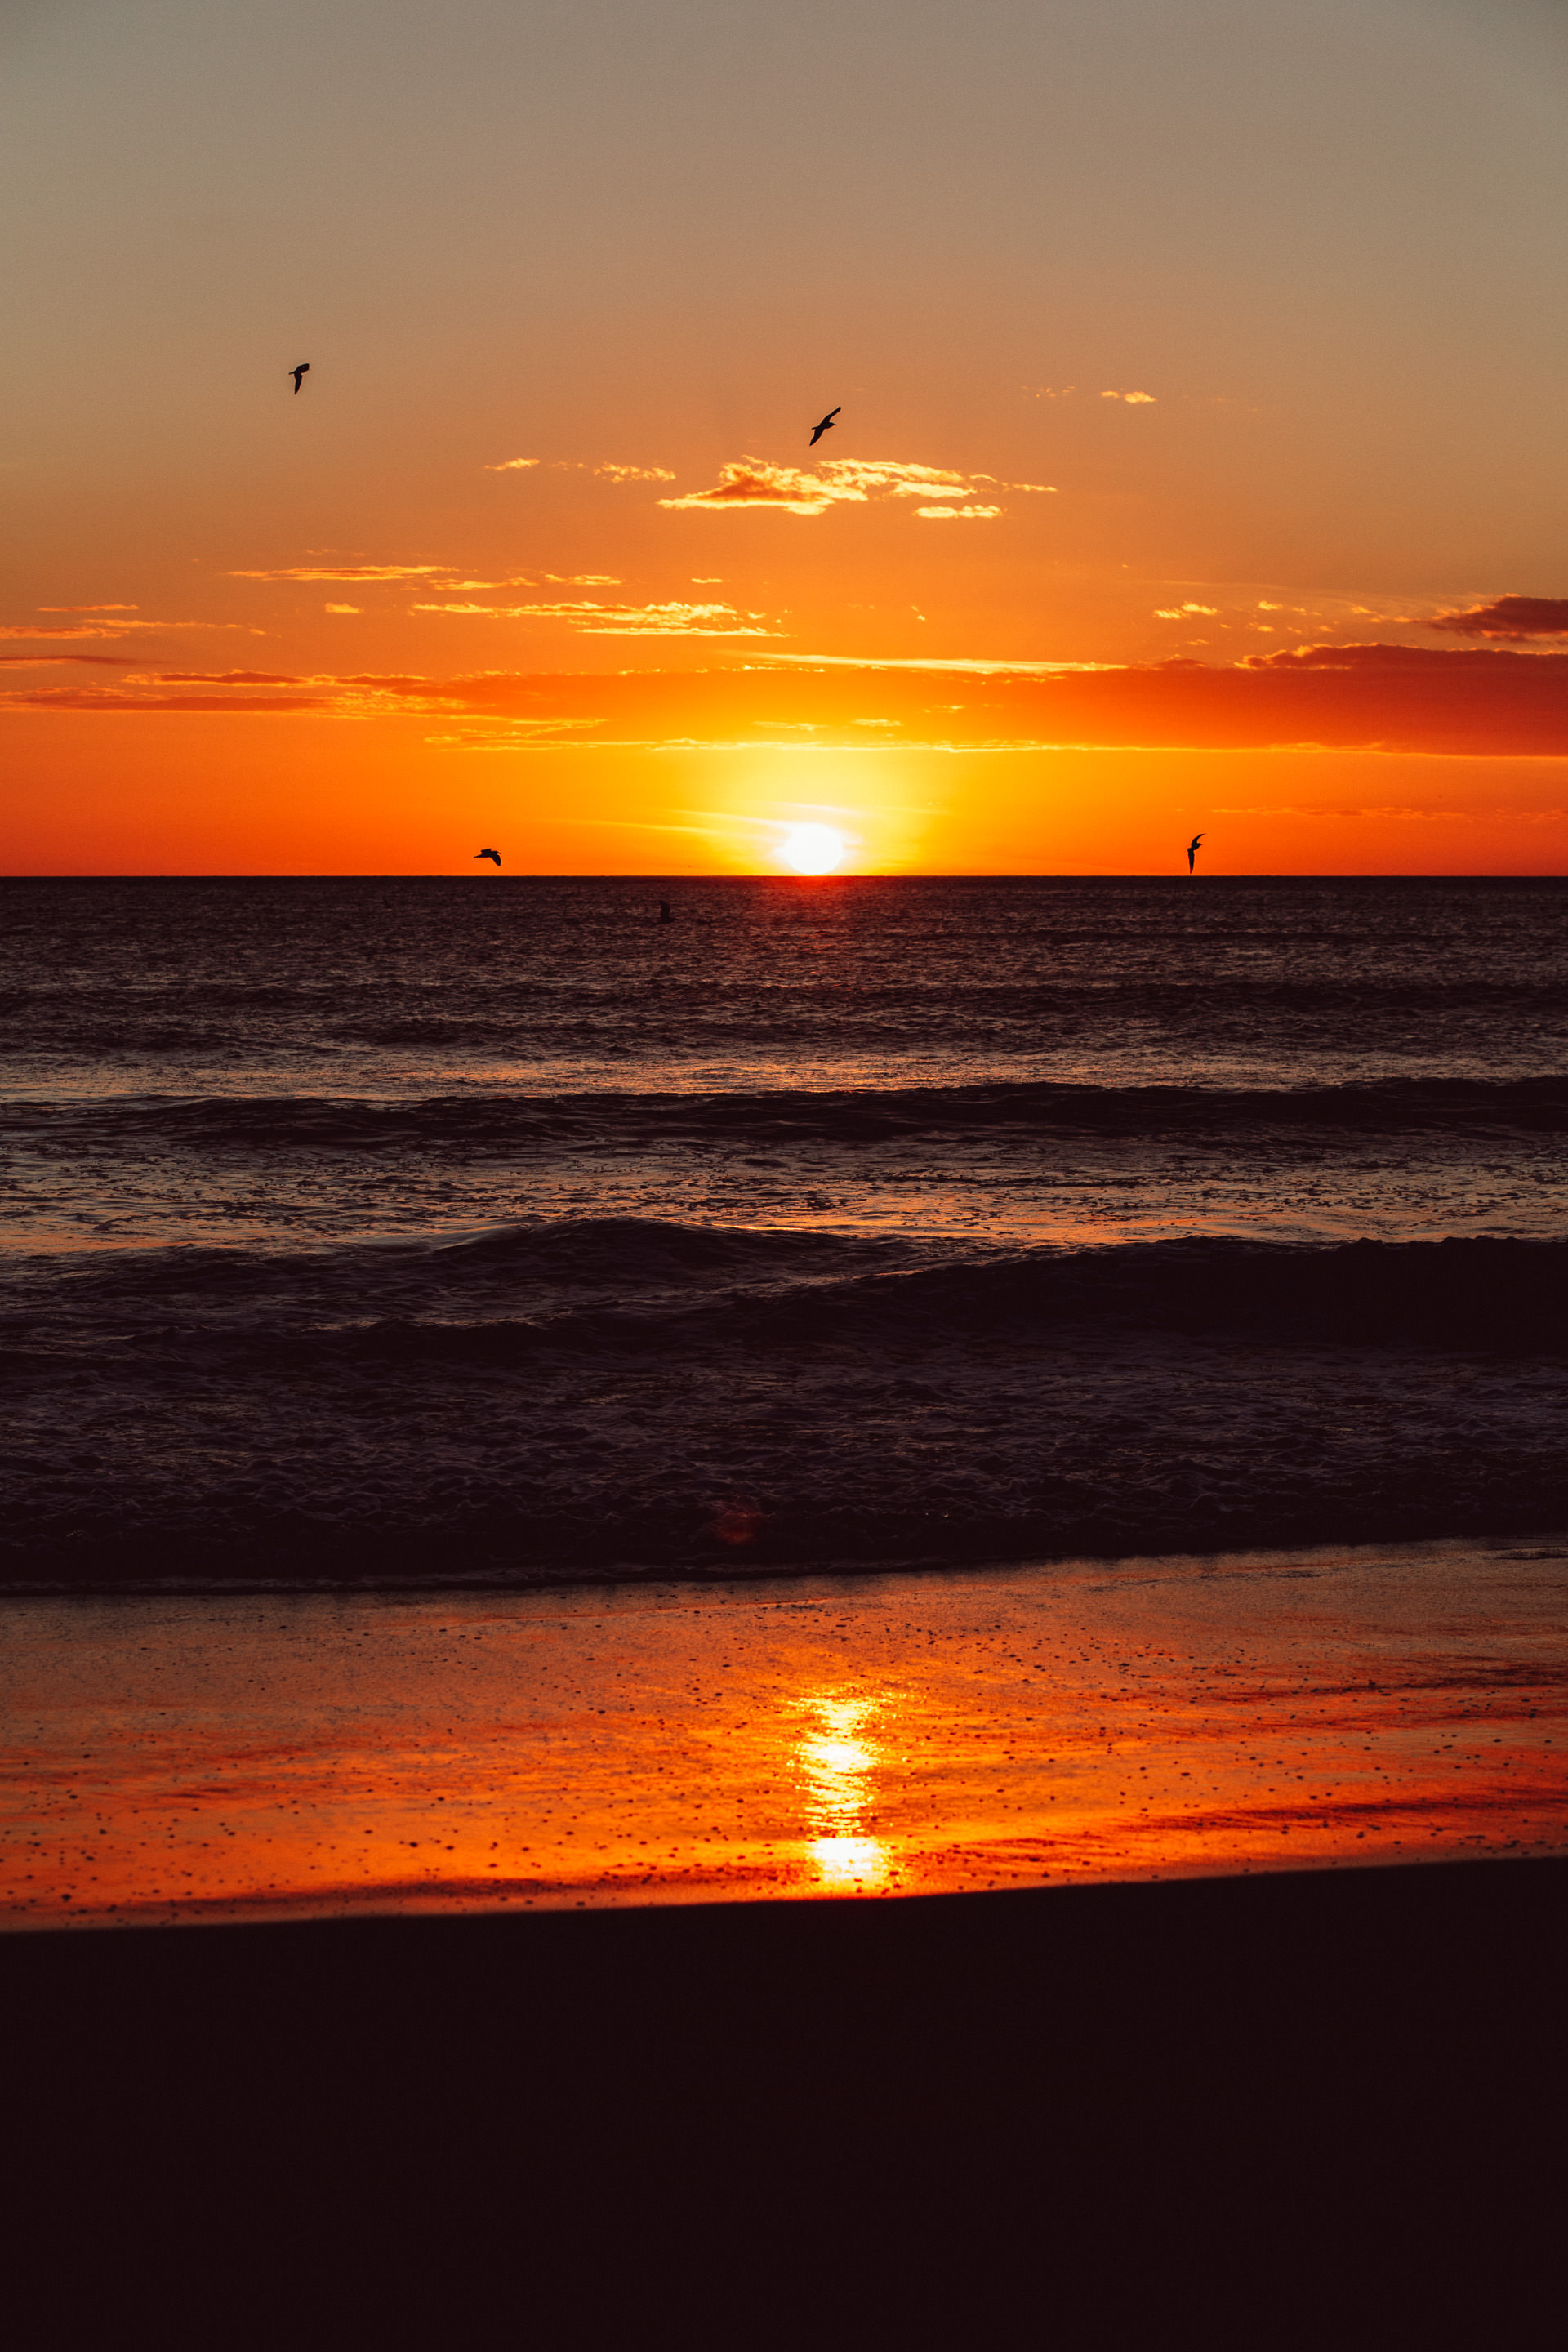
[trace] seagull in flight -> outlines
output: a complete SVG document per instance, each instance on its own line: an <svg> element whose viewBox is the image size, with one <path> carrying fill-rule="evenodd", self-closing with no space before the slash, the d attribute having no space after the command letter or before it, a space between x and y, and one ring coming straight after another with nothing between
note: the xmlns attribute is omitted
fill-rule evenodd
<svg viewBox="0 0 1568 2352"><path fill-rule="evenodd" d="M1187 847L1187 854L1189 865L1189 873L1195 871L1195 856L1205 835L1200 833L1194 836Z"/></svg>
<svg viewBox="0 0 1568 2352"><path fill-rule="evenodd" d="M833 429L834 420L840 413L842 403L828 413L812 430L810 446L814 447L818 440L826 430Z"/></svg>
<svg viewBox="0 0 1568 2352"><path fill-rule="evenodd" d="M310 371L309 362L299 365L288 372L293 376L294 392L297 396L300 390L303 374Z"/></svg>
<svg viewBox="0 0 1568 2352"><path fill-rule="evenodd" d="M499 869L502 865L501 854L494 847L486 847L475 854L475 859L488 859L492 861Z"/></svg>

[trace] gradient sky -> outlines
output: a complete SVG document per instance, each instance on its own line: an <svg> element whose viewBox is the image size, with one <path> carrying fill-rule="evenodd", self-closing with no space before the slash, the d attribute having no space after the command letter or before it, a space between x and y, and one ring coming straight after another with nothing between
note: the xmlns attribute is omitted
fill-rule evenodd
<svg viewBox="0 0 1568 2352"><path fill-rule="evenodd" d="M1568 205L1568 16L1555 0L820 0L784 12L668 0L10 0L4 17L8 333L0 642L7 872L469 872L481 842L501 845L510 872L773 871L791 822L834 824L865 871L1173 872L1200 828L1211 872L1563 872L1568 840L1568 342L1560 249ZM808 426L836 403L843 415L813 453Z"/></svg>

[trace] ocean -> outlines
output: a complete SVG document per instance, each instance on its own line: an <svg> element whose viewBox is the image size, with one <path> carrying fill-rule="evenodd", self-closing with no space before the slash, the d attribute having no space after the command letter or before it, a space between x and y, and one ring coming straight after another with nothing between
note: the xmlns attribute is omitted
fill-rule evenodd
<svg viewBox="0 0 1568 2352"><path fill-rule="evenodd" d="M0 1577L16 1592L491 1586L894 1568L1546 1531L1568 1519L1568 1244L1563 1240L1568 1097L1568 884L1534 880L526 879L484 872L457 880L56 880L0 883L5 1279L0 1354L7 1391Z"/></svg>

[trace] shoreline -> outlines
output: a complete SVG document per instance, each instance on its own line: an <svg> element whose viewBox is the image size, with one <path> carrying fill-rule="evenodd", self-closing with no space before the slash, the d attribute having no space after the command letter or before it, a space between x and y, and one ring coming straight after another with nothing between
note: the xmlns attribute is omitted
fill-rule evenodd
<svg viewBox="0 0 1568 2352"><path fill-rule="evenodd" d="M0 1580L0 1602L44 1599L203 1599L304 1596L407 1596L478 1593L548 1598L661 1586L748 1587L810 1579L873 1580L887 1576L942 1577L1118 1567L1171 1566L1201 1569L1239 1559L1267 1564L1421 1551L1489 1549L1530 1546L1535 1557L1568 1559L1568 1527L1560 1519L1538 1525L1530 1516L1517 1528L1492 1523L1475 1529L1259 1544L1138 1549L1006 1550L966 1556L844 1557L812 1559L751 1559L742 1555L672 1563L659 1561L594 1562L581 1570L420 1571L408 1574L304 1575L79 1580L71 1579Z"/></svg>
<svg viewBox="0 0 1568 2352"><path fill-rule="evenodd" d="M0 1922L18 1928L274 1917L892 1899L972 1890L1345 1867L1375 1858L1568 1852L1568 1548L1446 1543L894 1573L590 1584L540 1592L479 1591L47 1597L7 1601L4 1673L16 1771L0 1825Z"/></svg>

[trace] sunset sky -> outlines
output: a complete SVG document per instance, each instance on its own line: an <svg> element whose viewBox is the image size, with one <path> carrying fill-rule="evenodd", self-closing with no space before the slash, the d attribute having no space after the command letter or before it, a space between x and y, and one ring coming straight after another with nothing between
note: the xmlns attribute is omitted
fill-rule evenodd
<svg viewBox="0 0 1568 2352"><path fill-rule="evenodd" d="M828 824L858 871L1174 873L1201 829L1210 873L1561 873L1568 843L1568 338L1560 249L1568 205L1568 18L1556 0L819 0L787 10L669 0L10 0L3 110L9 287L1 686L8 873L463 873L494 842L510 874L773 872L792 825Z"/></svg>

